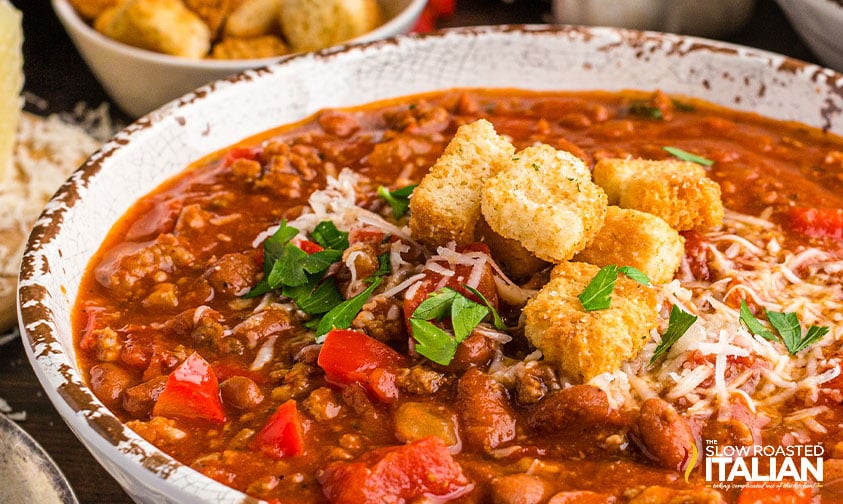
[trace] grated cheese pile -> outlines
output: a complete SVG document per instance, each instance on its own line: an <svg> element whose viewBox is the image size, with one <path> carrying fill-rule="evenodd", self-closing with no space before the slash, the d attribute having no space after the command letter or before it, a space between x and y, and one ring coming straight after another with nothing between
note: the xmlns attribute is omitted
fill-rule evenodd
<svg viewBox="0 0 843 504"><path fill-rule="evenodd" d="M713 281L707 282L694 280L685 263L676 280L659 287L663 307L675 304L700 318L671 349L664 362L651 368L647 366L668 318L667 312L662 314L663 323L639 357L616 372L595 377L591 383L607 391L616 406L629 406L657 395L677 404L688 418L708 419L715 416L721 420L729 419L731 403L739 396L753 412L775 424L783 423L798 441L807 441L810 431L825 432L825 428L814 419L826 409L816 405L822 384L841 374L840 361L834 352L843 337L843 261L822 250L808 247L795 251L782 249L783 231L764 216L758 218L727 211L723 231L708 233ZM803 327L817 325L830 327L829 334L804 351L792 357L782 342L772 342L750 333L739 321L739 301L741 297L772 311L796 312ZM781 418L782 406L791 399L799 399L805 408Z"/></svg>
<svg viewBox="0 0 843 504"><path fill-rule="evenodd" d="M24 114L18 128L12 173L0 186L0 257L0 327L0 333L9 329L14 324L14 294L20 259L25 245L25 239L32 225L43 207L61 184L80 163L98 147L99 143L78 126L66 122L57 115L52 115L46 118L28 114Z"/></svg>

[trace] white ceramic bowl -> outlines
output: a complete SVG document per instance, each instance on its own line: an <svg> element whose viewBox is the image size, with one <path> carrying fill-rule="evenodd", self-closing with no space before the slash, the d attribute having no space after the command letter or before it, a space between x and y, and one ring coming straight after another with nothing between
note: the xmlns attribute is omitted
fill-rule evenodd
<svg viewBox="0 0 843 504"><path fill-rule="evenodd" d="M136 118L202 85L249 68L254 68L274 62L283 57L235 60L195 60L162 54L130 46L111 39L97 32L79 16L67 0L52 0L53 8L77 49L93 73L116 104L130 116ZM405 33L411 30L425 7L427 0L378 0L387 19L383 25L349 42L371 41Z"/></svg>
<svg viewBox="0 0 843 504"><path fill-rule="evenodd" d="M823 63L836 70L843 72L843 4L834 0L776 0L801 38Z"/></svg>
<svg viewBox="0 0 843 504"><path fill-rule="evenodd" d="M49 203L30 236L19 282L19 316L25 347L38 377L54 405L81 441L137 502L243 502L247 497L198 473L166 455L119 422L86 387L77 368L70 317L84 269L115 221L140 197L199 158L269 128L302 119L323 108L357 105L379 99L454 87L491 87L541 90L622 89L634 88L695 96L713 102L787 120L795 120L843 134L843 75L766 52L692 38L605 28L535 27L468 28L437 34L405 37L314 54L297 55L265 69L253 70L204 87L148 115L121 132L83 165Z"/></svg>

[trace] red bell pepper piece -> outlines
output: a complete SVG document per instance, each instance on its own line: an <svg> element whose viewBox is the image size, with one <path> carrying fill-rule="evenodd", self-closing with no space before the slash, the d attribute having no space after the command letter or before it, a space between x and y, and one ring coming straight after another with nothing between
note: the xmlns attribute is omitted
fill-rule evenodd
<svg viewBox="0 0 843 504"><path fill-rule="evenodd" d="M261 153L261 149L257 148L235 147L226 152L223 162L224 167L230 167L237 159L257 160Z"/></svg>
<svg viewBox="0 0 843 504"><path fill-rule="evenodd" d="M788 215L791 228L795 231L804 235L814 237L828 237L832 238L843 239L843 209L829 209L798 207L793 207L789 209Z"/></svg>
<svg viewBox="0 0 843 504"><path fill-rule="evenodd" d="M194 352L184 361L170 373L165 386L154 405L152 414L156 416L177 417L192 419L200 419L220 423L225 422L225 416L220 398L218 381L209 364L199 354Z"/></svg>
<svg viewBox="0 0 843 504"><path fill-rule="evenodd" d="M254 442L257 449L269 456L278 459L286 457L301 455L304 451L304 438L301 420L297 410L297 405L295 400L290 399L280 406L257 435Z"/></svg>
<svg viewBox="0 0 843 504"><path fill-rule="evenodd" d="M376 449L365 454L353 462L336 462L329 464L320 478L324 495L334 504L362 504L387 502L407 502L424 496L435 497L436 502L443 502L457 498L473 488L473 484L468 480L442 440L431 435L406 445Z"/></svg>
<svg viewBox="0 0 843 504"><path fill-rule="evenodd" d="M339 385L344 385L359 382L381 399L387 402L397 396L397 389L394 382L395 370L406 364L406 358L387 345L359 331L343 329L334 329L327 334L316 363L324 370L327 381Z"/></svg>
<svg viewBox="0 0 843 504"><path fill-rule="evenodd" d="M309 255L324 250L322 246L315 242L306 239L294 238L292 241L293 244Z"/></svg>

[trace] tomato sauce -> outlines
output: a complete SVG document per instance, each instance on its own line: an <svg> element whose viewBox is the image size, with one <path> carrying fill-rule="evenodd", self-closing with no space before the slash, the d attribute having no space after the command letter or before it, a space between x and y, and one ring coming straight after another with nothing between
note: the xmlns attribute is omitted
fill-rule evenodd
<svg viewBox="0 0 843 504"><path fill-rule="evenodd" d="M217 480L259 498L283 502L403 502L429 495L457 502L562 502L643 502L648 495L660 503L676 498L763 502L738 488L718 490L706 482L700 465L686 481L681 462L675 468L651 452L670 451L673 437L686 435L670 421L642 449L640 428L657 423L662 406L617 411L588 385L567 383L553 368L529 357L534 350L517 329L497 340L472 331L448 365L436 364L415 352L407 316L444 280L429 272L425 288L386 299L366 299L347 329L314 338L314 315L291 303L289 286L253 298L248 295L266 274L268 228L299 218L311 195L347 167L359 174L358 205L401 228L408 217L397 218L377 190L380 185L393 190L419 182L460 126L485 117L519 149L541 142L571 152L591 166L602 158L669 159L668 145L713 161L706 174L719 184L727 211L762 217L782 229L783 248L815 247L839 261L843 256L843 139L828 133L658 92L547 92L451 90L341 110L325 110L298 124L283 126L204 158L136 203L116 225L88 267L73 314L80 366L97 396L138 433L180 461ZM326 274L335 276L341 297L348 300L371 285L349 276L348 263L364 278L375 274L399 237L366 229L350 234L347 251ZM737 436L735 429L758 433L754 443L780 442L787 430L780 425L756 426L749 417L725 427L716 418L687 425L701 448L703 437ZM831 409L831 420L820 418L827 432L810 434L831 458L841 431L836 424L843 411L827 390L816 401ZM480 293L499 309L508 328L518 326L519 308L498 299L490 268L482 272ZM704 235L686 235L686 260L699 279L710 276ZM317 261L326 249L311 238L297 241L301 261ZM506 380L494 372L502 357L523 364ZM422 254L408 246L401 261L420 265L412 273L424 275ZM752 368L751 360L732 359L733 375ZM820 490L796 491L793 502L809 502ZM813 406L810 401L795 397L784 409ZM681 399L673 403L680 413L692 405ZM478 295L464 292L481 305Z"/></svg>

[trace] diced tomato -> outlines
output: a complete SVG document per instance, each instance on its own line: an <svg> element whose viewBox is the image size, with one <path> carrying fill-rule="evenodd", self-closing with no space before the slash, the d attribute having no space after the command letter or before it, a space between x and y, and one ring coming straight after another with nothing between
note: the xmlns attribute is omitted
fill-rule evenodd
<svg viewBox="0 0 843 504"><path fill-rule="evenodd" d="M230 167L237 159L257 160L261 153L261 148L254 148L234 147L225 154L224 161L224 167Z"/></svg>
<svg viewBox="0 0 843 504"><path fill-rule="evenodd" d="M814 237L828 237L832 238L843 239L843 209L827 209L800 207L794 207L789 210L788 215L791 228L795 231L804 235Z"/></svg>
<svg viewBox="0 0 843 504"><path fill-rule="evenodd" d="M325 496L334 504L352 503L357 504L392 502L406 502L426 496L435 498L436 502L443 502L457 498L473 488L442 440L434 436L429 436L406 445L376 449L363 455L354 462L334 462L327 467L320 479Z"/></svg>
<svg viewBox="0 0 843 504"><path fill-rule="evenodd" d="M219 386L218 381L209 364L198 354L194 352L183 362L170 373L164 389L159 396L153 408L153 415L158 416L200 419L221 423L225 422L225 417L219 393Z"/></svg>
<svg viewBox="0 0 843 504"><path fill-rule="evenodd" d="M403 305L405 318L409 318L418 306L431 293L435 291L442 281L443 274L426 268L423 272L424 276L417 288L405 290L405 297ZM483 303L473 293L464 287L472 271L472 266L465 264L457 264L453 270L455 274L448 279L445 285L456 290L473 301ZM484 267L476 288L497 310L499 302L491 266L487 263ZM492 257L487 245L480 243L474 243L458 249L461 253L480 252ZM441 267L450 268L447 263L437 262Z"/></svg>
<svg viewBox="0 0 843 504"><path fill-rule="evenodd" d="M298 247L303 251L308 254L312 254L324 250L322 246L315 242L304 239L296 238L292 240L292 243Z"/></svg>
<svg viewBox="0 0 843 504"><path fill-rule="evenodd" d="M395 370L407 364L405 357L387 345L359 331L340 329L334 329L327 334L316 363L323 369L329 382L339 385L345 385L356 382L360 383L381 400L387 402L397 397L397 389L395 385Z"/></svg>
<svg viewBox="0 0 843 504"><path fill-rule="evenodd" d="M301 419L298 413L296 401L291 399L281 405L271 417L267 423L257 435L254 442L256 448L267 455L277 459L304 454L304 437Z"/></svg>
<svg viewBox="0 0 843 504"><path fill-rule="evenodd" d="M737 500L737 504L810 504L812 499L812 495L811 489L806 487L772 486L768 487L744 487Z"/></svg>

